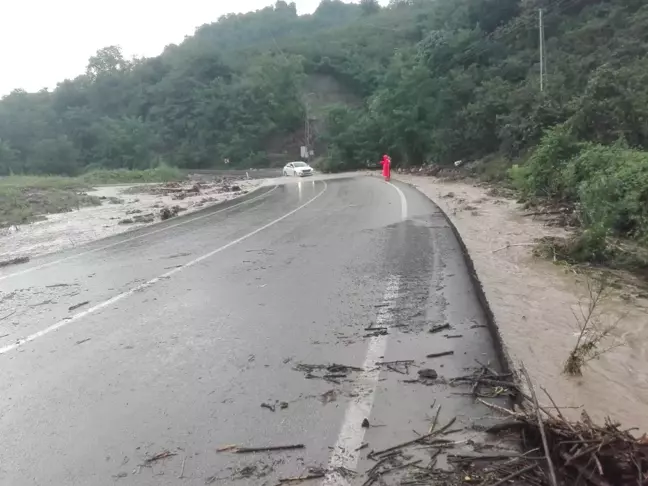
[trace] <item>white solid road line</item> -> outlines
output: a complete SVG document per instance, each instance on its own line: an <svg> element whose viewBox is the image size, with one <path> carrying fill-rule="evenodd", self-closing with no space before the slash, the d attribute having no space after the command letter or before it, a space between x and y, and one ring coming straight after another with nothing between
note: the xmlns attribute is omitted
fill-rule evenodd
<svg viewBox="0 0 648 486"><path fill-rule="evenodd" d="M394 184L390 182L387 182L387 184L394 188L398 193L400 197L401 203L401 217L404 222L407 219L408 215L408 209L407 200L405 195L399 187Z"/></svg>
<svg viewBox="0 0 648 486"><path fill-rule="evenodd" d="M278 186L275 185L272 189L260 195L225 208L192 218L186 219L178 223L166 226L162 228L139 235L128 238L122 239L114 243L78 253L63 258L39 265L20 271L6 275L0 276L0 281L8 278L22 275L76 258L92 253L108 249L125 243L143 238L183 225L206 218L208 218L220 213L257 200L266 196L274 191Z"/></svg>
<svg viewBox="0 0 648 486"><path fill-rule="evenodd" d="M329 471L323 483L326 486L345 486L349 484L348 480L339 472L339 468L344 468L352 471L356 470L360 453L360 447L363 441L366 429L361 426L364 418L369 419L375 398L375 393L381 369L375 363L381 361L387 347L387 335L370 337L367 353L362 367L364 371L360 374L354 391L358 396L349 405L345 413L343 424L329 461ZM400 286L400 277L396 275L390 275L387 281L385 292L376 320L376 327L389 327L393 322L393 309L398 299Z"/></svg>
<svg viewBox="0 0 648 486"><path fill-rule="evenodd" d="M183 265L130 289L94 306L58 322L42 330L30 335L11 344L0 348L0 355L4 354L72 323L86 316L113 304L137 292L148 288L154 285L160 281L168 278L213 256L265 230L287 218L318 199L327 189L326 181L322 181L324 185L323 190L306 202L293 210L257 229L210 252L203 255Z"/></svg>
<svg viewBox="0 0 648 486"><path fill-rule="evenodd" d="M364 371L360 374L357 388L354 390L359 396L349 403L338 438L329 461L329 468L322 486L348 486L352 483L340 472L340 467L352 471L356 471L360 455L360 450L365 434L365 429L361 426L364 419L369 419L375 398L375 394L381 370L375 364L384 357L388 341L388 335L370 337L366 356L362 367ZM393 309L398 299L400 286L400 275L390 275L387 281L382 303L376 319L377 327L390 327L393 321ZM406 197L402 190L392 183L386 182L398 192L401 202L401 221L407 220L408 214L408 207Z"/></svg>

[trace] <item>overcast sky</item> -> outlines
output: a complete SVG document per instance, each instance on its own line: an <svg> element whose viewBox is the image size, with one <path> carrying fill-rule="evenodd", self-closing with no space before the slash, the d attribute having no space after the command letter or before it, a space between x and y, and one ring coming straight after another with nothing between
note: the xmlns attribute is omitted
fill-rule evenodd
<svg viewBox="0 0 648 486"><path fill-rule="evenodd" d="M57 82L67 78L73 78L83 72L89 58L100 48L110 45L120 45L128 59L134 55L150 57L160 54L166 45L181 42L185 36L193 34L196 27L215 21L224 13L256 10L275 3L274 0L112 0L108 1L82 0L0 0L0 96L7 94L16 87L35 92L44 87L54 88ZM299 13L312 13L320 0L296 0Z"/></svg>

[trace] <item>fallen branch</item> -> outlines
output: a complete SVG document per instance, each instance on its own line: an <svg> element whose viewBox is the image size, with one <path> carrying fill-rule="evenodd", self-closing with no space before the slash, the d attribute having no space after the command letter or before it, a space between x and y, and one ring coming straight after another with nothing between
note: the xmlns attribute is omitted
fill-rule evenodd
<svg viewBox="0 0 648 486"><path fill-rule="evenodd" d="M431 333L436 333L446 329L450 329L450 324L444 324L442 325L438 325L433 327L428 331Z"/></svg>
<svg viewBox="0 0 648 486"><path fill-rule="evenodd" d="M326 474L323 472L319 472L315 473L311 473L306 475L288 478L279 478L279 484L284 484L298 482L315 479L319 479L325 477Z"/></svg>
<svg viewBox="0 0 648 486"><path fill-rule="evenodd" d="M380 362L375 362L376 366L387 365L409 364L413 364L414 360L396 360L398 361Z"/></svg>
<svg viewBox="0 0 648 486"><path fill-rule="evenodd" d="M90 301L85 301L71 306L67 309L70 311L72 311L77 309L88 304L89 304Z"/></svg>
<svg viewBox="0 0 648 486"><path fill-rule="evenodd" d="M429 358L435 358L447 356L455 354L454 353L454 351L444 351L446 352L434 353L430 354L425 357Z"/></svg>
<svg viewBox="0 0 648 486"><path fill-rule="evenodd" d="M282 451L287 450L304 449L306 445L302 444L296 444L294 445L276 446L258 447L244 448L238 447L232 450L234 453L241 454L246 453L267 452Z"/></svg>
<svg viewBox="0 0 648 486"><path fill-rule="evenodd" d="M432 433L436 427L438 422L438 418L440 413L441 408L441 404L439 404L438 408L432 423L428 432L428 433Z"/></svg>
<svg viewBox="0 0 648 486"><path fill-rule="evenodd" d="M537 399L534 386L523 364L521 370L528 384L535 407L535 410L544 450L546 459L549 469L551 482L552 486L558 486L554 465L550 456L551 452L548 445L545 429Z"/></svg>
<svg viewBox="0 0 648 486"><path fill-rule="evenodd" d="M165 450L149 458L144 461L144 465L149 465L157 461L171 457L177 455L176 453L172 453L167 450Z"/></svg>
<svg viewBox="0 0 648 486"><path fill-rule="evenodd" d="M6 315L2 317L0 317L0 321L1 321L10 317L16 313L17 311L17 309L14 309L13 311Z"/></svg>
<svg viewBox="0 0 648 486"><path fill-rule="evenodd" d="M393 366L389 365L386 365L387 368L392 371L402 374L409 374L406 372L402 371L398 369Z"/></svg>

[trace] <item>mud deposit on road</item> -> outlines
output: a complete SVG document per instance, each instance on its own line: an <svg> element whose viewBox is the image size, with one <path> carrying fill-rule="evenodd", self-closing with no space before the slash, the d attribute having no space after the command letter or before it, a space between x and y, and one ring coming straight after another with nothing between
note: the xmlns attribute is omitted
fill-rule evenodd
<svg viewBox="0 0 648 486"><path fill-rule="evenodd" d="M88 194L101 198L102 202L101 206L80 208L78 211L48 215L46 220L11 228L0 229L0 261L19 256L27 256L31 257L72 248L99 239L125 232L131 229L148 225L161 220L161 212L167 207L172 213L183 212L190 213L220 202L240 196L263 183L263 179L244 181L227 181L225 186L220 182L201 182L189 181L182 183L142 185L125 185L100 187Z"/></svg>
<svg viewBox="0 0 648 486"><path fill-rule="evenodd" d="M547 388L560 407L584 407L597 422L602 423L607 415L627 425L648 429L648 416L645 412L648 402L648 371L645 366L648 355L648 302L642 292L634 290L613 293L606 302L603 322L612 322L622 318L613 338L624 341L626 345L613 350L587 365L581 378L570 378L561 374L563 365L576 340L576 321L573 313L579 313L579 302L587 304L586 278L567 269L533 257L531 251L534 240L544 236L563 236L565 232L523 215L523 211L515 201L489 195L489 189L460 182L445 182L435 178L399 175L398 179L413 184L437 203L455 224L470 254L510 356L514 362L523 360L536 383ZM581 413L581 408L562 410L575 418Z"/></svg>

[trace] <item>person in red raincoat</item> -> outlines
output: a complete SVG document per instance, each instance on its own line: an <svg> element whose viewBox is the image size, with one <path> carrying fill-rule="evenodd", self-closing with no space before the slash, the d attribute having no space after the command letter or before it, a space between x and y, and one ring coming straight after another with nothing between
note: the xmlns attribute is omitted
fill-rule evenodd
<svg viewBox="0 0 648 486"><path fill-rule="evenodd" d="M383 166L382 173L383 176L386 182L390 180L391 160L389 156L385 154L380 162Z"/></svg>

